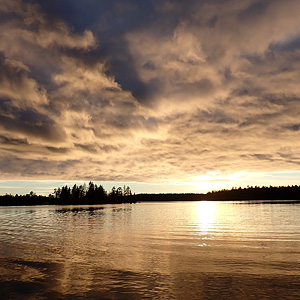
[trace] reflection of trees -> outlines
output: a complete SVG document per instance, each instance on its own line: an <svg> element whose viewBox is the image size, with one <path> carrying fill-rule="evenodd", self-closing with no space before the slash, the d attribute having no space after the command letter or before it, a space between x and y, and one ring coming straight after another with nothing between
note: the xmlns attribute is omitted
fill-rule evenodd
<svg viewBox="0 0 300 300"><path fill-rule="evenodd" d="M56 209L55 212L61 214L73 213L74 214L83 213L89 215L94 215L96 211L97 213L103 210L105 208L101 207L74 207L70 208L64 207L65 208Z"/></svg>

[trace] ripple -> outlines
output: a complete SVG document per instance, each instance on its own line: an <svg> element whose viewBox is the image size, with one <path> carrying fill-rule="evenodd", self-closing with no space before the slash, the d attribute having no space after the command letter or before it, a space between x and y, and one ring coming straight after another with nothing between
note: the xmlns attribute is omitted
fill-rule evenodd
<svg viewBox="0 0 300 300"><path fill-rule="evenodd" d="M0 259L4 262L0 273L4 274L25 288L30 281L38 280L49 293L70 298L75 295L82 297L107 296L112 293L116 299L121 295L119 299L140 299L141 295L154 299L195 299L200 298L217 299L217 293L227 299L242 299L243 293L253 299L264 297L263 283L259 278L264 278L265 287L274 297L279 296L269 288L272 280L278 284L283 281L283 286L277 287L277 291L281 292L280 299L288 299L288 289L296 296L300 275L300 233L300 206L282 205L237 205L230 203L214 203L214 207L209 216L204 218L204 212L199 213L199 206L194 202L166 203L81 207L62 207L0 208ZM258 285L255 291L257 298L248 294L254 284ZM49 271L52 264L58 266L59 272ZM1 276L0 285L8 281ZM10 285L2 285L7 292ZM242 291L238 295L232 287ZM32 285L34 290L39 289L39 285ZM200 209L206 209L203 204Z"/></svg>

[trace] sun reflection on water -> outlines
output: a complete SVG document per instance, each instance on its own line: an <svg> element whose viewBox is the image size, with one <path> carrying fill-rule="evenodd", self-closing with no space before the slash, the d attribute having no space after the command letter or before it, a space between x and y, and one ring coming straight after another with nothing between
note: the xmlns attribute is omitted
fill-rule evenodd
<svg viewBox="0 0 300 300"><path fill-rule="evenodd" d="M205 247L203 246L208 246L208 245L207 241L211 239L212 239L210 232L214 225L216 217L216 213L217 209L216 207L216 203L208 201L202 201L197 203L197 211L198 221L197 219L198 225L199 235L201 240L200 244L197 246Z"/></svg>

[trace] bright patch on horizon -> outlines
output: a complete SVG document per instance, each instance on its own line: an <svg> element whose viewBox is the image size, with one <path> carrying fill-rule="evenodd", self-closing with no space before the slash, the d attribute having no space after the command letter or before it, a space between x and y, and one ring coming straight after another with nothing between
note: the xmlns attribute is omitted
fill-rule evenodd
<svg viewBox="0 0 300 300"><path fill-rule="evenodd" d="M223 174L219 171L215 171L213 172L209 172L208 171L206 175L202 175L191 177L189 179L176 182L178 184L188 185L195 186L199 192L206 192L226 188L230 188L234 186L238 185L242 183L255 175L250 173L244 172L240 172L232 174Z"/></svg>

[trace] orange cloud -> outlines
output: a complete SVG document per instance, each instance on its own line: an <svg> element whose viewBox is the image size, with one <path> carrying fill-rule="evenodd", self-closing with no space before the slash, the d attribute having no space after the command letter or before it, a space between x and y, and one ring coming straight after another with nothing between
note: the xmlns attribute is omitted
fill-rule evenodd
<svg viewBox="0 0 300 300"><path fill-rule="evenodd" d="M0 6L0 14L6 17L0 24L0 164L3 178L18 179L22 178L108 180L147 182L181 182L188 178L206 178L207 174L219 173L218 178L232 178L232 174L298 170L300 162L299 146L299 89L300 27L297 13L300 7L299 1L241 1L233 0L222 2L192 1L183 5L181 1L166 1L151 12L156 22L136 25L130 23L127 28L104 33L96 25L78 30L73 28L59 16L50 18L50 14L32 1L2 0ZM138 10L137 6L112 11L119 14Z"/></svg>

